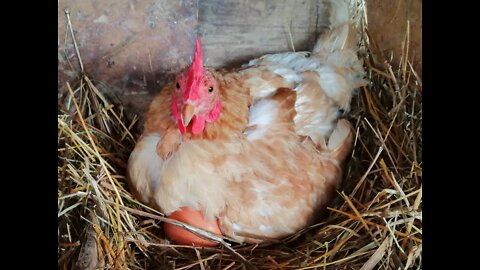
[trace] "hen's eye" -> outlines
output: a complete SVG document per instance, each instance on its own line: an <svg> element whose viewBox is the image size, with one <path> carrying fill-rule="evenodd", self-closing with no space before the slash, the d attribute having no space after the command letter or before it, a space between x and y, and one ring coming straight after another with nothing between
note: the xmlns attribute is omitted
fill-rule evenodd
<svg viewBox="0 0 480 270"><path fill-rule="evenodd" d="M176 84L176 88L179 89L180 87L179 83L177 82Z"/></svg>
<svg viewBox="0 0 480 270"><path fill-rule="evenodd" d="M209 87L208 90L209 92L213 92L213 87Z"/></svg>

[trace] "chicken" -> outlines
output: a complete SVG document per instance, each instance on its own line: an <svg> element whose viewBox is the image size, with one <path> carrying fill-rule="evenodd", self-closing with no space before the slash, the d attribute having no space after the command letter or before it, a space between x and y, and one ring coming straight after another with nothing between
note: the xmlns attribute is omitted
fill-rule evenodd
<svg viewBox="0 0 480 270"><path fill-rule="evenodd" d="M192 64L163 89L153 100L145 117L144 131L129 159L128 178L131 189L139 200L178 220L188 222L190 216L199 215L201 220L197 225L241 242L257 243L287 236L314 222L320 212L331 199L342 178L342 165L351 151L353 134L351 124L340 116L349 111L353 90L364 84L362 63L356 55L355 33L349 23L347 2L332 1L331 30L321 35L312 52L291 52L267 55L253 60L238 69L220 70L204 67L200 40L197 39ZM168 236L178 243L209 245L203 241L173 233L172 225L164 224Z"/></svg>

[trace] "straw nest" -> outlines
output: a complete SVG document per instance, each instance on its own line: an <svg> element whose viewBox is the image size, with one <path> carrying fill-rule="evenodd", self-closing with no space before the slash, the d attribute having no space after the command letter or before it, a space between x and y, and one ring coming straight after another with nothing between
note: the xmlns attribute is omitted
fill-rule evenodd
<svg viewBox="0 0 480 270"><path fill-rule="evenodd" d="M365 66L370 84L359 90L352 103L352 110L348 117L355 127L356 134L353 151L345 173L345 180L336 198L326 212L323 221L273 245L246 245L224 241L216 248L198 248L174 245L165 240L161 227L163 222L171 222L160 213L138 202L129 191L125 180L126 162L138 135L133 133L140 117L130 113L107 97L104 84L92 81L87 75L81 75L76 85L67 85L67 95L59 103L58 130L58 269L295 269L422 269L422 82L408 60L408 41L398 66L391 66L387 60L372 56L377 49L373 40L367 40L368 32L364 24Z"/></svg>

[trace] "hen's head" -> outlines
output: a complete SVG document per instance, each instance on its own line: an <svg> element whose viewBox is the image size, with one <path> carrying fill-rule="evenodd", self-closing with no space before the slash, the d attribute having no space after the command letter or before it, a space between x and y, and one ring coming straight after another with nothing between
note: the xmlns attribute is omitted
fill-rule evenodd
<svg viewBox="0 0 480 270"><path fill-rule="evenodd" d="M187 127L191 126L191 130L193 134L199 134L205 129L205 122L213 122L220 116L221 107L218 83L210 72L203 67L203 58L200 39L197 38L195 46L195 52L192 64L183 72L177 75L176 82L176 87L171 100L171 110L173 117L177 120L179 131L185 135Z"/></svg>

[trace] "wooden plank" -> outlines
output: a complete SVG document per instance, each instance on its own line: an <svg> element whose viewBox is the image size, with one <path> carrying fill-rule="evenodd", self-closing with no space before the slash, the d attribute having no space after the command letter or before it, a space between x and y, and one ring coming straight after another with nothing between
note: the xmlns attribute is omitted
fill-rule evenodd
<svg viewBox="0 0 480 270"><path fill-rule="evenodd" d="M393 53L393 65L398 66L402 52L402 45L405 40L407 21L410 21L410 33L409 58L417 72L421 77L422 71L422 0L407 0L403 1L389 0L367 0L368 21L370 34L388 60Z"/></svg>
<svg viewBox="0 0 480 270"><path fill-rule="evenodd" d="M286 0L280 1L268 0L264 1L260 0L223 1L217 0L199 1L199 32L203 41L206 65L218 67L237 65L249 59L265 54L293 50L292 43L295 50L310 50L322 28L328 26L328 19L327 4L325 0Z"/></svg>
<svg viewBox="0 0 480 270"><path fill-rule="evenodd" d="M167 75L176 72L186 65L190 59L192 42L197 28L197 0L172 1L164 0L160 1L150 0L139 1L129 0L60 0L58 15L58 57L59 89L63 88L66 81L71 81L80 70L70 35L65 35L66 19L64 9L69 8L72 22L80 52L85 68L93 78L107 83L118 88L118 95L127 95L131 97L144 96L158 92L166 80Z"/></svg>

